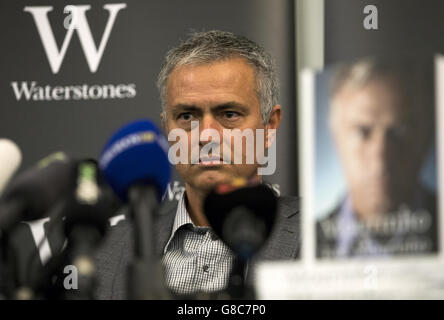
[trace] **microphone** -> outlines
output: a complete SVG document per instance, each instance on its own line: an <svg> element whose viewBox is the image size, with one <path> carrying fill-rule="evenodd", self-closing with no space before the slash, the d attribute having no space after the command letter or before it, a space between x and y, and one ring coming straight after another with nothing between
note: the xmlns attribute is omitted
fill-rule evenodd
<svg viewBox="0 0 444 320"><path fill-rule="evenodd" d="M20 165L22 160L22 155L20 150L16 144L10 140L6 139L0 139L0 161L1 165L0 170L0 195L1 195L5 187L9 181Z"/></svg>
<svg viewBox="0 0 444 320"><path fill-rule="evenodd" d="M236 179L230 184L220 184L208 194L204 201L204 211L209 223L217 235L232 249L236 256L230 277L228 287L228 292L231 297L235 299L240 299L245 298L254 299L254 291L245 283L245 272L248 261L255 255L264 244L270 235L274 223L277 210L277 198L270 188L262 184L258 184L255 180Z"/></svg>
<svg viewBox="0 0 444 320"><path fill-rule="evenodd" d="M68 240L68 244L64 254L64 258L58 260L63 262L58 264L57 268L61 268L69 265L75 267L77 271L77 282L75 290L63 290L62 281L62 276L55 290L54 296L59 298L63 296L68 299L93 299L93 293L96 283L95 271L94 252L105 235L109 226L108 220L114 213L116 201L112 194L106 192L106 186L96 161L92 159L86 159L78 162L76 170L76 185L72 193L67 200L64 212L65 216L64 227L65 234Z"/></svg>
<svg viewBox="0 0 444 320"><path fill-rule="evenodd" d="M115 198L113 194L107 191L105 181L96 161L92 159L88 159L78 162L76 170L76 185L74 191L67 202L65 213L65 223L64 221L65 233L68 238L76 239L81 242L90 240L88 232L84 232L84 236L77 238L72 236L77 232L77 228L89 228L94 229L97 236L90 241L92 245L96 245L98 241L105 235L109 224L108 220L115 212L118 207L119 202Z"/></svg>
<svg viewBox="0 0 444 320"><path fill-rule="evenodd" d="M255 184L243 179L238 179L231 184L220 184L208 194L204 202L204 211L210 224L216 233L241 259L246 260L252 258L263 245L271 232L277 210L277 198L271 189L265 185L261 184Z"/></svg>
<svg viewBox="0 0 444 320"><path fill-rule="evenodd" d="M130 123L118 130L109 140L106 144L102 153L99 164L104 173L106 179L115 192L124 202L128 202L129 189L136 184L140 184L154 187L157 193L157 197L160 201L162 196L166 190L170 177L170 167L168 159L168 150L169 146L167 140L158 128L151 122L147 120L141 120Z"/></svg>
<svg viewBox="0 0 444 320"><path fill-rule="evenodd" d="M22 220L32 220L41 218L61 199L73 188L75 169L75 165L73 161L69 159L67 155L62 152L56 152L43 159L34 166L19 175L9 183L0 199L0 229L7 232Z"/></svg>
<svg viewBox="0 0 444 320"><path fill-rule="evenodd" d="M38 298L58 299L62 298L71 299L92 299L94 288L96 284L95 264L93 256L95 250L107 232L109 225L108 219L118 210L121 204L105 181L96 160L92 159L75 161L73 190L63 197L64 201L59 203L53 210L52 223L48 228L48 233L56 227L55 223L61 223L64 216L62 229L67 239L67 247L61 252L56 254L45 264L43 272L35 269L33 262L37 255L33 255L29 261L30 268L23 288ZM63 274L65 266L76 267L76 290L67 290L63 282L65 278ZM56 283L51 279L57 278Z"/></svg>
<svg viewBox="0 0 444 320"><path fill-rule="evenodd" d="M130 208L130 215L134 228L135 260L129 269L129 293L131 299L161 299L167 297L162 274L162 267L155 251L155 247L152 220L157 214L158 205L167 187L171 175L168 157L168 143L161 131L151 122L147 120L139 120L126 125L117 131L106 144L100 158L99 164L108 183L123 202L129 202Z"/></svg>

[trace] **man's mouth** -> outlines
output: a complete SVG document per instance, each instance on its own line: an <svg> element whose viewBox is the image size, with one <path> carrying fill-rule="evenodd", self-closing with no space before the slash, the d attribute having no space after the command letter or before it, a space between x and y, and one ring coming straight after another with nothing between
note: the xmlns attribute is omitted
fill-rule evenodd
<svg viewBox="0 0 444 320"><path fill-rule="evenodd" d="M221 165L225 163L219 156L212 156L208 157L201 157L199 160L199 166L212 166Z"/></svg>

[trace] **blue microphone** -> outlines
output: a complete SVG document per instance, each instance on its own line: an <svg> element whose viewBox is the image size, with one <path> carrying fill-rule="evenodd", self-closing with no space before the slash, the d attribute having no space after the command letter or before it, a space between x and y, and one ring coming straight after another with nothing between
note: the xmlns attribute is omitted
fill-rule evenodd
<svg viewBox="0 0 444 320"><path fill-rule="evenodd" d="M117 131L109 140L106 144L102 153L99 164L101 169L104 173L106 179L115 192L124 202L128 202L128 195L130 187L138 184L153 185L157 191L157 196L159 200L165 192L170 179L171 172L168 157L168 142L156 125L147 120L140 120L128 124Z"/></svg>
<svg viewBox="0 0 444 320"><path fill-rule="evenodd" d="M156 251L153 222L157 215L159 202L165 192L170 179L170 164L168 158L168 142L158 128L151 122L147 120L141 120L130 123L118 130L106 144L101 156L99 164L105 178L115 192L123 201L129 203L129 217L133 225L134 235L134 251L135 257L128 270L128 294L130 299L163 299L169 297L165 284L162 265Z"/></svg>

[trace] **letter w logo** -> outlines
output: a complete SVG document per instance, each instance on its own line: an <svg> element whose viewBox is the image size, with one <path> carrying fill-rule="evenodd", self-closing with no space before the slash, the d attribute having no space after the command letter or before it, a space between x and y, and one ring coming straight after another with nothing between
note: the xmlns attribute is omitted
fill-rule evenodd
<svg viewBox="0 0 444 320"><path fill-rule="evenodd" d="M119 11L127 7L124 2L119 4L105 4L103 8L109 11L109 17L98 48L95 45L85 13L92 7L89 5L79 5L77 6L69 5L65 7L64 12L70 12L72 16L72 22L65 36L61 49L59 50L50 24L48 18L48 12L52 11L54 7L48 6L27 6L23 10L32 14L45 50L52 72L57 75L62 63L73 34L76 29L91 73L96 73L116 18Z"/></svg>

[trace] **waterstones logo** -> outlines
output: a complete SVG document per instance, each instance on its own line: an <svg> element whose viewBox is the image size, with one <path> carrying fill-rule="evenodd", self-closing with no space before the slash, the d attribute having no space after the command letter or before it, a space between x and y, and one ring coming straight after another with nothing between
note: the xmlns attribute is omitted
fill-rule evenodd
<svg viewBox="0 0 444 320"><path fill-rule="evenodd" d="M23 11L30 14L33 19L51 70L53 74L58 74L63 62L74 33L77 33L87 64L91 73L96 73L100 63L119 13L128 6L124 3L117 3L113 4L106 4L102 7L108 12L108 19L98 43L94 41L89 23L86 16L86 12L91 9L91 5L66 5L63 12L68 14L62 26L67 30L61 47L57 45L53 29L47 14L53 10L53 6L30 6L24 7ZM16 101L58 101L81 100L116 99L134 98L136 94L136 87L135 83L123 84L78 84L61 86L57 85L40 84L36 81L11 81L11 85Z"/></svg>
<svg viewBox="0 0 444 320"><path fill-rule="evenodd" d="M81 100L114 99L134 98L136 95L136 85L132 83L128 84L117 84L119 85L110 84L90 85L86 84L63 86L39 85L37 81L33 81L29 82L25 81L18 82L14 81L11 84L16 100L19 101L23 100L30 101L58 101Z"/></svg>
<svg viewBox="0 0 444 320"><path fill-rule="evenodd" d="M33 18L39 34L47 57L50 65L51 70L54 74L58 73L74 33L76 31L86 58L91 73L95 73L97 70L103 55L106 46L119 11L126 8L126 3L121 3L117 4L107 4L103 6L109 13L108 20L103 33L98 48L95 44L88 21L86 17L86 12L92 7L89 5L69 5L65 6L64 12L70 14L71 22L69 26L62 45L60 49L58 48L51 25L48 18L48 12L52 11L54 7L48 6L28 6L24 8L24 12L29 12Z"/></svg>

